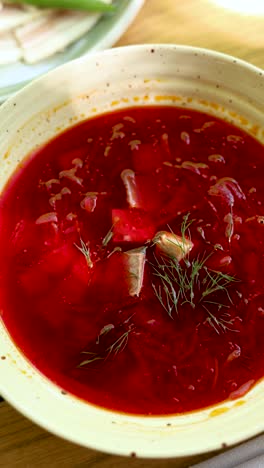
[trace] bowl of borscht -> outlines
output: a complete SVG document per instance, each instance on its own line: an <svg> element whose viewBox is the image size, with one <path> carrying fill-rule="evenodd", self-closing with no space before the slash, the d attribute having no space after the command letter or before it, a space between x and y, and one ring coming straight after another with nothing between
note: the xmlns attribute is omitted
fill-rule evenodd
<svg viewBox="0 0 264 468"><path fill-rule="evenodd" d="M156 458L178 457L219 449L240 442L264 430L264 155L264 76L261 70L240 60L208 50L172 45L145 45L114 49L79 59L53 71L26 87L0 108L0 239L0 393L22 413L48 430L78 444L114 454Z"/></svg>

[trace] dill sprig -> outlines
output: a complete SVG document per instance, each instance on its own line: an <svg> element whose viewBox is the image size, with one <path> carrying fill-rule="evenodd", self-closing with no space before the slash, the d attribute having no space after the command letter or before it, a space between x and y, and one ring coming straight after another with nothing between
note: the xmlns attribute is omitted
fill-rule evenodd
<svg viewBox="0 0 264 468"><path fill-rule="evenodd" d="M91 253L89 245L86 244L80 236L80 245L74 243L74 245L84 256L86 260L87 264L89 268L93 268L94 265L91 258ZM101 246L98 246L99 250L104 251L108 245L111 241L113 236L113 232L114 224L113 224L102 240L102 242ZM118 250L119 251L123 250L119 247L116 247L111 253L111 254Z"/></svg>
<svg viewBox="0 0 264 468"><path fill-rule="evenodd" d="M80 238L80 246L75 243L75 247L83 254L86 260L88 267L91 268L93 267L93 263L91 259L90 249L88 245L82 240L84 239Z"/></svg>
<svg viewBox="0 0 264 468"><path fill-rule="evenodd" d="M163 292L165 292L165 298L164 300L162 292L162 288L159 284L158 289L157 289L154 283L151 283L157 298L162 306L166 311L170 317L171 318L173 318L173 311L175 308L177 312L177 307L178 301L177 297L176 297L172 299L171 295L176 292L170 283L169 288L162 280Z"/></svg>
<svg viewBox="0 0 264 468"><path fill-rule="evenodd" d="M130 333L134 330L134 326L130 326L128 330L125 331L102 352L82 351L81 355L87 355L90 357L84 360L77 366L78 368L83 367L92 363L99 360L108 360L111 356L115 356L123 351L126 347L128 343ZM96 345L99 345L100 337L106 335L115 327L111 324L104 326L103 328L98 336L96 341ZM131 318L130 317L126 322Z"/></svg>
<svg viewBox="0 0 264 468"><path fill-rule="evenodd" d="M174 312L179 313L179 307L188 304L194 309L201 304L208 315L207 322L216 330L225 331L231 329L232 321L229 314L219 312L224 308L229 308L232 304L232 300L228 289L232 283L238 281L236 278L218 271L210 270L204 265L209 256L202 260L197 259L193 259L188 266L184 261L183 266L178 262L171 259L158 261L155 265L151 263L153 270L153 274L159 281L158 285L153 282L152 286L155 294L160 303L167 313L170 318L174 319ZM220 291L225 293L227 300L227 304L220 303L213 299Z"/></svg>
<svg viewBox="0 0 264 468"><path fill-rule="evenodd" d="M203 299L204 298L218 291L224 291L226 294L230 303L232 303L232 301L227 288L232 282L236 282L238 280L237 279L229 275L223 273L219 271L210 270L206 267L203 268L206 272L206 276L203 280L203 283L206 287L202 294Z"/></svg>
<svg viewBox="0 0 264 468"><path fill-rule="evenodd" d="M152 284L153 291L158 300L171 319L174 319L179 312L179 307L187 304L193 309L202 306L207 315L205 322L209 324L218 333L223 331L232 330L233 320L227 311L222 312L222 309L229 309L232 304L232 300L229 292L229 288L233 283L239 281L234 277L219 271L209 269L206 265L207 260L213 255L213 251L208 254L204 253L202 257L198 256L191 260L188 254L180 262L175 258L160 256L159 258L154 254L154 262L150 264L152 268L152 273L156 280ZM186 233L194 220L189 220L189 215L185 215L181 227L182 242L186 241ZM217 295L221 292L225 293L227 303L223 304L217 301Z"/></svg>
<svg viewBox="0 0 264 468"><path fill-rule="evenodd" d="M106 351L107 353L105 360L106 359L112 355L110 354L116 355L124 350L128 343L128 337L132 330L132 328L123 333L117 340L108 347Z"/></svg>
<svg viewBox="0 0 264 468"><path fill-rule="evenodd" d="M217 334L219 334L222 332L231 331L235 332L239 331L233 328L234 320L229 313L225 312L221 313L221 312L217 315L213 314L203 303L203 308L204 308L207 314L207 319L206 317L205 323L207 323L214 329ZM223 307L225 307L229 308L230 307L222 304L217 304L212 302L206 301L207 303L216 304L218 309L218 313Z"/></svg>
<svg viewBox="0 0 264 468"><path fill-rule="evenodd" d="M163 258L159 259L154 255L155 264L151 263L153 270L153 275L159 279L165 291L166 301L164 302L161 287L157 288L154 283L152 285L156 295L160 302L171 317L173 309L178 313L178 305L180 300L181 306L188 302L194 309L195 305L195 290L197 285L200 286L200 273L211 254L201 258L198 257L190 262L189 258L184 258L182 264L175 259L169 258Z"/></svg>
<svg viewBox="0 0 264 468"><path fill-rule="evenodd" d="M190 213L187 213L187 214L183 216L183 221L181 225L181 234L183 241L186 237L186 234L189 230L190 226L192 225L195 220L193 219L189 220ZM191 237L190 234L189 237Z"/></svg>
<svg viewBox="0 0 264 468"><path fill-rule="evenodd" d="M77 367L79 368L85 366L99 360L105 359L96 353L83 351L82 354L89 355L90 357L91 358L82 361Z"/></svg>
<svg viewBox="0 0 264 468"><path fill-rule="evenodd" d="M102 241L102 247L105 248L106 248L109 243L112 239L113 235L113 229L115 224L114 223L104 237Z"/></svg>

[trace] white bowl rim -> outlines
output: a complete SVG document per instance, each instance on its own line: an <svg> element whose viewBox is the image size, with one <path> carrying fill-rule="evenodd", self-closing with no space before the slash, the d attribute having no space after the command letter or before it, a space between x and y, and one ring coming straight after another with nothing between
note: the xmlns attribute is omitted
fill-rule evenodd
<svg viewBox="0 0 264 468"><path fill-rule="evenodd" d="M92 53L65 64L49 72L43 76L32 82L13 96L5 103L1 106L0 115L4 115L5 111L11 111L13 104L36 87L47 79L62 73L66 73L74 66L84 62L95 61L97 58L101 60L105 56L110 56L119 53L125 53L140 51L140 50L147 51L153 50L162 52L163 51L172 50L184 52L188 54L194 54L205 55L210 58L218 58L223 61L230 63L236 63L238 67L246 68L255 74L259 75L264 77L264 72L259 68L245 61L229 55L203 48L194 47L186 45L162 44L142 44L115 48L101 52ZM0 380L0 390L3 396L19 411L39 425L53 433L70 441L78 444L85 445L83 439L78 436L71 433L66 426L58 425L54 418L48 422L39 417L22 399L18 401L16 397L5 392L4 385ZM254 436L264 430L264 423L251 427L246 425L237 433L229 434L225 441L229 446ZM112 447L104 442L102 444L99 437L97 443L88 444L90 448L114 454L123 455L128 455L129 451L120 445ZM206 449L202 449L203 452L219 449L219 441L215 439L215 442L206 446ZM173 457L177 455L173 450L167 455L155 451L155 458ZM149 458L153 456L151 450L146 450L139 456ZM185 456L198 453L196 449L190 448L184 452ZM134 452L133 448L132 444L130 452Z"/></svg>
<svg viewBox="0 0 264 468"><path fill-rule="evenodd" d="M193 46L186 44L160 43L151 43L147 44L140 44L120 46L110 48L103 50L95 50L87 54L70 61L55 68L42 75L29 83L7 99L1 106L1 109L18 98L23 94L28 92L37 85L48 78L60 73L71 69L71 67L90 60L97 57L100 58L110 55L114 55L120 51L128 52L132 51L148 51L153 50L161 52L169 50L174 50L193 54L206 55L209 57L222 60L228 63L236 63L238 66L246 68L259 75L264 77L264 70L257 66L245 60L232 55L228 54L208 48Z"/></svg>

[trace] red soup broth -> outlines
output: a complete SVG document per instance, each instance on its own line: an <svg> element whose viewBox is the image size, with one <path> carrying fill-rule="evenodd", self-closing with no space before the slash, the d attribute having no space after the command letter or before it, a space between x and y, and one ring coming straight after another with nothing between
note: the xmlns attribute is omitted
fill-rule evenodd
<svg viewBox="0 0 264 468"><path fill-rule="evenodd" d="M32 155L10 180L1 197L0 269L2 319L16 344L36 368L67 392L96 405L126 413L152 415L183 413L242 396L264 375L264 183L264 147L252 137L227 122L197 111L171 107L142 107L109 113L81 123L55 138Z"/></svg>

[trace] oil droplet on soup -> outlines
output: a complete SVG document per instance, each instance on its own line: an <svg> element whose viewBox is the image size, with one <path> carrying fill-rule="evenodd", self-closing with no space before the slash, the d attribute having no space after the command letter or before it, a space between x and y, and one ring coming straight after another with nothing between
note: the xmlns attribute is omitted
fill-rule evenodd
<svg viewBox="0 0 264 468"><path fill-rule="evenodd" d="M0 283L2 319L19 348L39 370L66 391L96 405L128 413L152 415L180 413L198 409L226 400L242 397L264 374L264 184L264 147L240 129L204 113L173 107L145 107L119 111L103 115L82 123L68 130L41 148L12 176L1 197Z"/></svg>

